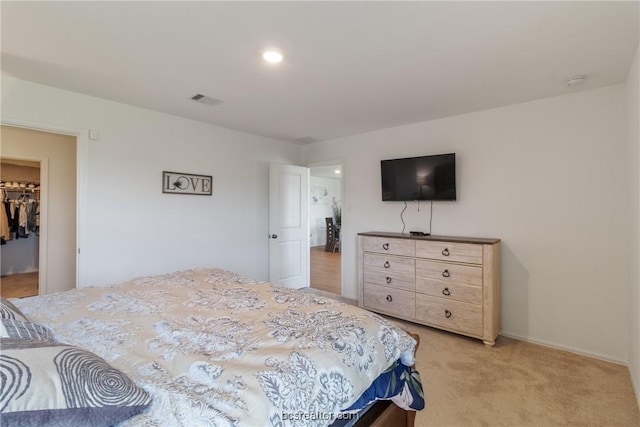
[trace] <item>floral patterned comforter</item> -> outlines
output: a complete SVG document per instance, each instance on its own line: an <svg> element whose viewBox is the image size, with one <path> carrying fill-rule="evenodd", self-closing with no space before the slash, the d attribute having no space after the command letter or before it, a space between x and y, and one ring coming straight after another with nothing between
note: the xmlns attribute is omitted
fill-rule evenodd
<svg viewBox="0 0 640 427"><path fill-rule="evenodd" d="M348 408L377 377L399 358L411 360L416 342L410 336L378 315L320 296L256 281L218 269L196 269L164 275L141 278L110 287L88 288L12 301L30 320L50 327L58 341L80 346L92 351L123 371L152 395L154 402L149 411L127 420L125 426L327 426L343 408Z"/></svg>

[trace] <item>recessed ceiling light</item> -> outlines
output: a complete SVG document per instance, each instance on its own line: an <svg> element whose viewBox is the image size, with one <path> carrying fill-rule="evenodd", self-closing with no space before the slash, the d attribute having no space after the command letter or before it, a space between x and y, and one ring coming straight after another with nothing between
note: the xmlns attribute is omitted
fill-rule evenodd
<svg viewBox="0 0 640 427"><path fill-rule="evenodd" d="M339 169L337 169L333 171L335 172L333 173L337 174L341 174L341 170Z"/></svg>
<svg viewBox="0 0 640 427"><path fill-rule="evenodd" d="M282 61L283 57L282 53L279 52L274 50L268 50L270 51L265 51L262 56L264 60L270 63L278 63Z"/></svg>

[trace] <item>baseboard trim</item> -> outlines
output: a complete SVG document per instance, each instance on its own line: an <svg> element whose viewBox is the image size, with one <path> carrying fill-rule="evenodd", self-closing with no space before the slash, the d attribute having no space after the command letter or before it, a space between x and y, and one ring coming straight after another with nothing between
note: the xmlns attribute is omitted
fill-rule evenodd
<svg viewBox="0 0 640 427"><path fill-rule="evenodd" d="M501 332L500 335L518 340L527 342L573 353L621 365L625 366L629 369L629 362L626 360L617 358L612 356L586 350L570 346L563 345L553 342L533 338L507 332Z"/></svg>
<svg viewBox="0 0 640 427"><path fill-rule="evenodd" d="M635 378L630 371L630 376L633 390L634 390L638 405L639 410L640 408L640 383L639 385Z"/></svg>

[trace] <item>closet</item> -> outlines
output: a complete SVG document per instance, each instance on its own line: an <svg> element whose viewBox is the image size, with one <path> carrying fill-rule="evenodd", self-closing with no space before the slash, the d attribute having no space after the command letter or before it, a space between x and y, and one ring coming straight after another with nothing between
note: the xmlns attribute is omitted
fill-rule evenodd
<svg viewBox="0 0 640 427"><path fill-rule="evenodd" d="M17 198L37 200L40 209L39 228L34 232L30 232L29 237L10 240L0 247L2 277L0 285L3 297L13 278L29 278L22 274L28 274L39 279L36 288L39 294L47 294L76 288L78 247L77 240L77 142L75 136L54 133L12 126L2 125L0 129L0 137L2 141L0 156L0 179L4 185L3 192L10 198ZM30 175L19 175L31 171ZM26 280L33 286L33 281Z"/></svg>
<svg viewBox="0 0 640 427"><path fill-rule="evenodd" d="M2 260L1 267L1 276L2 296L6 298L38 295L39 285L40 204L40 163L28 161L2 158L0 162L0 199L3 203L0 207L0 252Z"/></svg>

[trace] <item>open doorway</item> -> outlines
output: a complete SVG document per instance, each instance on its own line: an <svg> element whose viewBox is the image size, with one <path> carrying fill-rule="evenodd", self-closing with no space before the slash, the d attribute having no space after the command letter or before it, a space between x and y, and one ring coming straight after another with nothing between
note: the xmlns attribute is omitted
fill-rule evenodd
<svg viewBox="0 0 640 427"><path fill-rule="evenodd" d="M310 203L309 207L310 245L310 287L321 291L342 295L341 270L341 251L340 232L342 228L342 165L338 164L315 166L310 167Z"/></svg>
<svg viewBox="0 0 640 427"><path fill-rule="evenodd" d="M75 136L47 132L31 129L2 125L0 129L2 141L0 178L3 189L3 209L6 215L1 219L18 218L13 227L3 230L4 245L0 246L2 261L1 293L3 297L22 297L34 294L46 294L76 287L77 219L76 196L77 182L76 177L77 141ZM13 279L16 279L17 291L23 294L6 294ZM26 219L21 209L24 204ZM32 213L34 218L28 219Z"/></svg>

